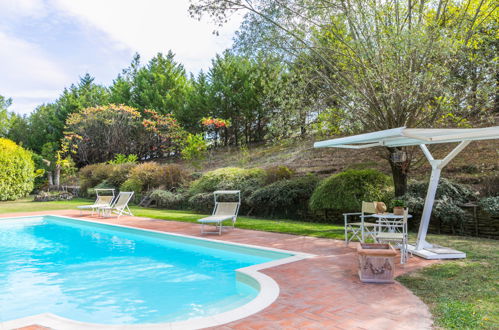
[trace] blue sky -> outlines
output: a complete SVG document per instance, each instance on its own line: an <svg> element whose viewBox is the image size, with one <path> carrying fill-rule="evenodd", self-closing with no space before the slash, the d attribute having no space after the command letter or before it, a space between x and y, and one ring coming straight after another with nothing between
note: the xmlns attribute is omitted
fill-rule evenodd
<svg viewBox="0 0 499 330"><path fill-rule="evenodd" d="M13 98L13 104L8 110L20 113L30 113L37 105L55 100L65 87L78 81L79 77L88 72L96 78L96 82L109 85L121 70L128 66L135 52L141 53L142 64L159 52L166 52L171 49L188 71L196 73L201 69L207 69L214 55L231 46L233 35L239 24L241 18L237 17L222 28L218 37L212 34L215 26L206 19L200 22L189 17L188 10L189 0L0 0L0 95Z"/></svg>

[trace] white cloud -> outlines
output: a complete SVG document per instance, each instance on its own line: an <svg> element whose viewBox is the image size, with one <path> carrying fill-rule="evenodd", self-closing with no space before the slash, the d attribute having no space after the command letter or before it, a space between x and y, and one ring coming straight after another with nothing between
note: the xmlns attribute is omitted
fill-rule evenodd
<svg viewBox="0 0 499 330"><path fill-rule="evenodd" d="M240 23L240 18L233 19L226 26L220 30L220 36L213 35L214 26L206 21L198 21L190 17L188 13L188 1L142 0L108 0L104 2L100 0L54 0L58 8L68 14L75 17L91 27L99 29L107 34L120 45L140 54L147 60L159 52L165 53L170 49L177 55L177 59L187 66L187 70L196 71L209 66L211 58L231 45L233 33Z"/></svg>
<svg viewBox="0 0 499 330"><path fill-rule="evenodd" d="M188 13L189 0L0 0L0 95L14 98L11 110L22 113L30 112L39 104L53 101L70 84L76 82L79 76L88 72L96 77L96 81L107 85L130 61L134 52L141 54L143 64L159 52L165 53L171 49L176 55L176 60L185 65L188 71L195 72L209 67L214 56L231 46L234 32L242 19L238 16L220 29L220 36L216 36L211 33L216 27L207 21L198 21L190 17Z"/></svg>
<svg viewBox="0 0 499 330"><path fill-rule="evenodd" d="M47 13L47 8L45 2L42 0L0 0L0 11L4 16L19 17L44 17Z"/></svg>
<svg viewBox="0 0 499 330"><path fill-rule="evenodd" d="M0 63L3 63L0 67L0 95L8 97L13 97L18 96L23 98L30 97L48 100L58 94L63 87L71 81L64 72L59 68L57 64L41 51L37 45L18 39L0 31ZM16 108L23 112L28 112L33 109L20 109L16 105Z"/></svg>

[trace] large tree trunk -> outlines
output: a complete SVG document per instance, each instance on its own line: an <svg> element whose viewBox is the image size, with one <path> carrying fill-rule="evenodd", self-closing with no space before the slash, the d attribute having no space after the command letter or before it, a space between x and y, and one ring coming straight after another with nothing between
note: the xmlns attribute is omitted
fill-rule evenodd
<svg viewBox="0 0 499 330"><path fill-rule="evenodd" d="M391 167L395 190L395 196L397 197L402 196L406 193L407 189L407 184L408 176L410 165L410 160L408 156L406 160L402 161L395 162L392 155L403 150L395 148L388 148L390 157L389 158L389 162Z"/></svg>
<svg viewBox="0 0 499 330"><path fill-rule="evenodd" d="M54 184L53 180L53 176L52 171L47 171L47 178L49 186L53 186Z"/></svg>
<svg viewBox="0 0 499 330"><path fill-rule="evenodd" d="M61 166L57 164L55 167L54 183L58 188L60 185L60 180Z"/></svg>

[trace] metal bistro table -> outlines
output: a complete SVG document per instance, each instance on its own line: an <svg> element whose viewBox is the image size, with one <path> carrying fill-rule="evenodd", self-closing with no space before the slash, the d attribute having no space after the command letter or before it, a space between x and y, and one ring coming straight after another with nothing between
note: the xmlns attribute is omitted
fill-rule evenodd
<svg viewBox="0 0 499 330"><path fill-rule="evenodd" d="M397 228L400 228L400 220L404 219L403 218L403 215L396 215L392 213L385 213L381 214L372 214L369 216L376 218L376 223L381 226L388 228L389 228L389 232L397 232ZM408 214L408 219L412 218L412 215Z"/></svg>

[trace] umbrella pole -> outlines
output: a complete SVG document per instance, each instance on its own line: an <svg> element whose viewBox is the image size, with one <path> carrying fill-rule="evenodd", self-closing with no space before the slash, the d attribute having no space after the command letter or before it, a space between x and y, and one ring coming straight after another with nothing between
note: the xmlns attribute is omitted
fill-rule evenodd
<svg viewBox="0 0 499 330"><path fill-rule="evenodd" d="M421 144L420 146L422 150L432 167L431 175L427 193L423 212L416 242L415 251L422 250L426 248L433 248L432 244L427 242L426 238L434 202L442 169L472 141L462 141L443 159L439 160L435 160L428 149L425 144Z"/></svg>

